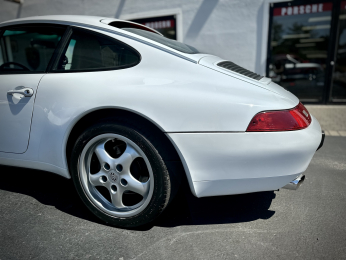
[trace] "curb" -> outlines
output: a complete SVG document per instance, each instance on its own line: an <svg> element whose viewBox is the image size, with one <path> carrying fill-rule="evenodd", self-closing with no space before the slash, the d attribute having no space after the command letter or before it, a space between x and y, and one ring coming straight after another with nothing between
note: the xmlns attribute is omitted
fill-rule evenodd
<svg viewBox="0 0 346 260"><path fill-rule="evenodd" d="M328 130L324 130L326 136L339 136L346 137L346 131L342 131Z"/></svg>

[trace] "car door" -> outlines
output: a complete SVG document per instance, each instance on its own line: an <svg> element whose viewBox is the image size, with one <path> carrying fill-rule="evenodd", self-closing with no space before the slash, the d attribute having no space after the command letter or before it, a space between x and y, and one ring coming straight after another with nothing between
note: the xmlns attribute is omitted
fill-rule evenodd
<svg viewBox="0 0 346 260"><path fill-rule="evenodd" d="M24 153L27 149L29 140L31 123L34 103L39 82L44 75L61 38L65 30L64 27L49 25L22 25L3 28L0 28L0 127L0 152L17 153Z"/></svg>

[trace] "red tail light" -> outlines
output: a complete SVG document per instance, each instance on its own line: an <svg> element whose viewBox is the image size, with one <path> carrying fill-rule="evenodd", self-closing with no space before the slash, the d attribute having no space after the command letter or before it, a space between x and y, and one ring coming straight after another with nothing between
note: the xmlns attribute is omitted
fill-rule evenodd
<svg viewBox="0 0 346 260"><path fill-rule="evenodd" d="M249 125L246 132L252 132L275 131L287 131L298 130L303 129L309 126L311 122L311 117L309 113L302 103L300 103L294 108L289 110L269 111L261 112L254 116Z"/></svg>

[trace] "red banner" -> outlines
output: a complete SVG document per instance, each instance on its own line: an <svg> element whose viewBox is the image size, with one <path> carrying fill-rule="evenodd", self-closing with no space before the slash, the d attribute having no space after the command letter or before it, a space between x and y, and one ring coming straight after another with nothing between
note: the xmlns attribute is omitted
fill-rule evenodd
<svg viewBox="0 0 346 260"><path fill-rule="evenodd" d="M173 28L174 28L175 21L173 20L165 20L163 21L159 21L147 22L146 21L144 25L151 28L156 29Z"/></svg>
<svg viewBox="0 0 346 260"><path fill-rule="evenodd" d="M304 5L292 6L278 8L274 8L273 16L283 16L298 15L314 13L318 13L332 10L332 4L333 3L329 2L328 3L308 4ZM343 1L344 5L345 6L346 5L346 1Z"/></svg>

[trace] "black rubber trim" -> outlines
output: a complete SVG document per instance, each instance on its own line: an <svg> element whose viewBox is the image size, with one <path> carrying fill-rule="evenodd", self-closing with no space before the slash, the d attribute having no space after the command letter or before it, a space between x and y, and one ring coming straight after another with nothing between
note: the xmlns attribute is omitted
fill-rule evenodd
<svg viewBox="0 0 346 260"><path fill-rule="evenodd" d="M59 57L62 55L66 45L68 44L69 39L72 34L72 31L71 26L66 26L66 27L65 31L60 40L47 67L46 72L46 73L50 72L53 68L53 67L57 66L58 60L59 62Z"/></svg>
<svg viewBox="0 0 346 260"><path fill-rule="evenodd" d="M258 80L262 79L264 77L260 75L246 69L230 61L222 61L217 64L217 66L221 67L228 70L238 73L253 79Z"/></svg>
<svg viewBox="0 0 346 260"><path fill-rule="evenodd" d="M326 136L323 130L322 129L322 133L321 142L316 151L318 151L323 145L324 141L324 137Z"/></svg>
<svg viewBox="0 0 346 260"><path fill-rule="evenodd" d="M323 146L325 137L325 133L322 129L322 135L320 144L316 151L318 150Z"/></svg>

